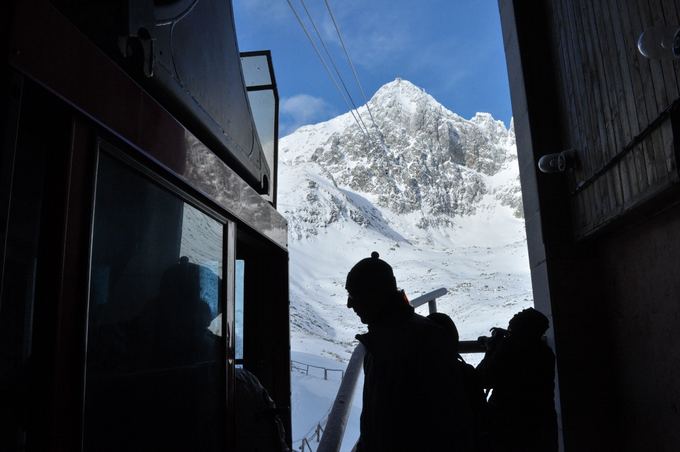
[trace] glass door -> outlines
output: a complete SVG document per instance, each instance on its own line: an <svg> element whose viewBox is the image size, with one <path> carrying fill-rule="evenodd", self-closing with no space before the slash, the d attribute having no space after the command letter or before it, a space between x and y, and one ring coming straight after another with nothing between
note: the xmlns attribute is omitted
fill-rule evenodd
<svg viewBox="0 0 680 452"><path fill-rule="evenodd" d="M226 421L226 348L224 266L226 226L224 222L189 204L171 188L105 152L99 151L92 239L84 413L84 451L158 450L188 450L215 451L224 449Z"/></svg>

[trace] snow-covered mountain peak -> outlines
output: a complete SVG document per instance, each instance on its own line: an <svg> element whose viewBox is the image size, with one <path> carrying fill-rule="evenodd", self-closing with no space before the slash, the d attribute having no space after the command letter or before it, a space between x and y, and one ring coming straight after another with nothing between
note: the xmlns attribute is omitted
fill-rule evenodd
<svg viewBox="0 0 680 452"><path fill-rule="evenodd" d="M495 204L508 207L517 215L521 215L519 182L517 176L514 134L488 113L478 113L469 121L448 110L422 89L404 79L397 79L380 88L369 102L370 113L365 105L354 112L361 117L368 130L361 128L349 112L320 124L302 127L280 141L281 177L281 200L285 199L287 177L294 177L289 199L296 201L286 205L293 236L301 238L317 234L331 224L349 221L370 228L390 237L406 236L395 232L391 224L396 216L409 216L409 223L419 230L454 226L461 217L472 215L481 210L496 209Z"/></svg>
<svg viewBox="0 0 680 452"><path fill-rule="evenodd" d="M491 131L500 133L507 132L503 122L499 120L494 119L490 113L484 112L477 112L469 121L476 124L481 127L489 129Z"/></svg>
<svg viewBox="0 0 680 452"><path fill-rule="evenodd" d="M405 97L419 97L427 94L423 88L417 86L411 82L400 77L396 77L394 80L385 84L377 90L372 99L378 98L382 96L397 93Z"/></svg>
<svg viewBox="0 0 680 452"><path fill-rule="evenodd" d="M387 108L391 109L402 110L409 114L415 114L419 107L429 104L436 108L443 108L436 100L423 89L406 80L397 77L395 80L384 85L376 92L369 102L370 108Z"/></svg>

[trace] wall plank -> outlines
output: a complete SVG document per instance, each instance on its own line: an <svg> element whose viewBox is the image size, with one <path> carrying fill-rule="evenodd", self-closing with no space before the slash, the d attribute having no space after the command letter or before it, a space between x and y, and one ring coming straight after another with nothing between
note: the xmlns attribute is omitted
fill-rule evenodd
<svg viewBox="0 0 680 452"><path fill-rule="evenodd" d="M637 40L643 30L660 23L680 23L680 5L671 0L552 0L554 60L559 73L558 78L566 141L579 153L580 167L571 171L567 179L573 195L574 233L576 237L585 237L669 187L677 177L674 147L675 138L671 126L665 125L647 136L623 158L584 189L577 188L611 161L657 118L662 111L680 95L680 61L650 61L637 52Z"/></svg>

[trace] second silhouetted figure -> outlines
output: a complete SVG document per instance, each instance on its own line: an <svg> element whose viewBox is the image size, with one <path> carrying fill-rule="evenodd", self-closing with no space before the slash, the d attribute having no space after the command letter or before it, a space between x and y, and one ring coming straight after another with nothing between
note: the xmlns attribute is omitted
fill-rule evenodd
<svg viewBox="0 0 680 452"><path fill-rule="evenodd" d="M494 389L489 401L490 427L494 444L493 452L549 452L557 450L556 416L554 408L554 355L542 338L549 325L547 318L537 310L528 308L515 315L510 321L507 331L497 328L491 329L494 333L492 339L486 340L488 351L477 369L484 387Z"/></svg>

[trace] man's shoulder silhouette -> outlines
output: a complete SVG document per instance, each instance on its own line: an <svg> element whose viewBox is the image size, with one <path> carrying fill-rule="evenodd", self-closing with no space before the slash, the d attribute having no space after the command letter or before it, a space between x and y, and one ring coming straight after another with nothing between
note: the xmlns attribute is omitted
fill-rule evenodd
<svg viewBox="0 0 680 452"><path fill-rule="evenodd" d="M352 269L347 276L348 304L368 327L368 333L356 336L367 349L364 365L365 374L360 438L357 451L394 450L454 450L455 439L451 431L455 401L447 387L456 374L455 353L449 348L445 332L433 322L415 313L402 291L398 290L391 267L374 252L371 258L362 259Z"/></svg>

